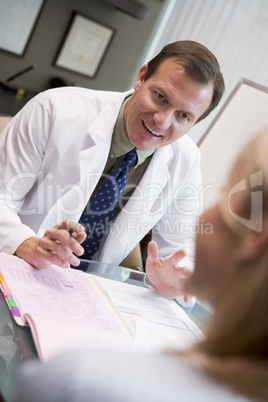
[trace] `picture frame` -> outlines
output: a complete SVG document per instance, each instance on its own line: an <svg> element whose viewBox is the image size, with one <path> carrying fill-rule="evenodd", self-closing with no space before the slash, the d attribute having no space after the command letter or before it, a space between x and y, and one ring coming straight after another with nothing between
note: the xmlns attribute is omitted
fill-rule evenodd
<svg viewBox="0 0 268 402"><path fill-rule="evenodd" d="M30 41L46 0L35 0L13 1L0 0L0 50L23 58Z"/></svg>
<svg viewBox="0 0 268 402"><path fill-rule="evenodd" d="M101 23L77 12L74 12L69 25L65 34L63 42L57 55L54 64L57 67L74 72L87 77L94 78L98 71L115 33L115 29Z"/></svg>

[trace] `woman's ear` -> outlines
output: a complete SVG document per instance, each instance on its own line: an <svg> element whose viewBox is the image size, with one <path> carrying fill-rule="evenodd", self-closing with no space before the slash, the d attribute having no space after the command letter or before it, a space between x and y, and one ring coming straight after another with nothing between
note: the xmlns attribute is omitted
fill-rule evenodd
<svg viewBox="0 0 268 402"><path fill-rule="evenodd" d="M261 232L256 232L250 229L245 229L245 230L242 236L238 252L240 259L245 262L259 257L262 253L268 246L268 218L267 213L263 218L263 226Z"/></svg>
<svg viewBox="0 0 268 402"><path fill-rule="evenodd" d="M143 65L140 69L135 82L134 86L134 90L137 91L140 87L141 85L144 81L145 75L148 67L147 63L146 65Z"/></svg>

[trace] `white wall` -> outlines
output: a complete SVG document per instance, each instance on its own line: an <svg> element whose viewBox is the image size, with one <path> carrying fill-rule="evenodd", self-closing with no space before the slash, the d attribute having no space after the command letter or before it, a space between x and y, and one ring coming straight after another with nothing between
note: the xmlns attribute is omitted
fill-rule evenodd
<svg viewBox="0 0 268 402"><path fill-rule="evenodd" d="M171 13L162 30L161 37L154 41L147 56L147 61L160 51L165 44L178 40L190 39L200 42L209 48L216 56L221 66L226 85L225 95L220 106L242 77L263 85L268 86L268 0L177 0L173 2ZM197 142L206 129L218 110L216 110L212 115L195 127L190 134Z"/></svg>

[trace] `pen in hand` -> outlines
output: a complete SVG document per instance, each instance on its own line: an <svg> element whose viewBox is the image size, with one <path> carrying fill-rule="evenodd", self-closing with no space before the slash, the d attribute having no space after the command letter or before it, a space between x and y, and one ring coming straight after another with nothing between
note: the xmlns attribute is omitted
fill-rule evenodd
<svg viewBox="0 0 268 402"><path fill-rule="evenodd" d="M69 235L74 238L77 236L77 233L75 229L68 229Z"/></svg>
<svg viewBox="0 0 268 402"><path fill-rule="evenodd" d="M82 245L81 247L81 243L83 243L87 236L85 230L84 226L70 219L63 222L64 224L62 228L66 230L69 235L69 242L66 238L67 241L67 245L72 251L75 255L79 255L80 256L84 254L84 249Z"/></svg>

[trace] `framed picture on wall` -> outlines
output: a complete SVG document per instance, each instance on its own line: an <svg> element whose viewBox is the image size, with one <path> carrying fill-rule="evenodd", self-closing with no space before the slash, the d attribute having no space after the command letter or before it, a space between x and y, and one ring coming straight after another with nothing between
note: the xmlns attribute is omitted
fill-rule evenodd
<svg viewBox="0 0 268 402"><path fill-rule="evenodd" d="M24 54L40 15L45 2L45 0L26 0L22 1L18 0L12 1L0 0L0 50L2 50L22 57Z"/></svg>
<svg viewBox="0 0 268 402"><path fill-rule="evenodd" d="M54 65L89 77L94 78L107 51L115 32L114 29L80 14L75 12L72 17L70 24L68 28L56 59Z"/></svg>

